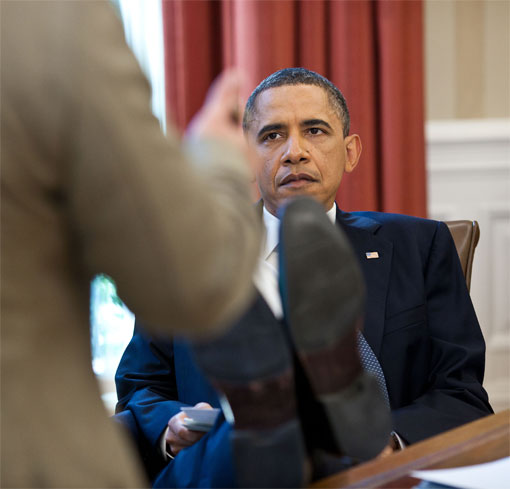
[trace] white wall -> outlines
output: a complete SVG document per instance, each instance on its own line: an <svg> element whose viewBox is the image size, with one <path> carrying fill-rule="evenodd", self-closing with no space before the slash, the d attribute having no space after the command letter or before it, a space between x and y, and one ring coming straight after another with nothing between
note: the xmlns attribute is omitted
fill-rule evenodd
<svg viewBox="0 0 510 489"><path fill-rule="evenodd" d="M427 123L427 160L429 217L442 220L467 219L477 220L480 224L481 234L474 261L471 289L471 296L487 343L487 360L485 385L495 410L510 409L510 187L510 119L472 120L431 121Z"/></svg>

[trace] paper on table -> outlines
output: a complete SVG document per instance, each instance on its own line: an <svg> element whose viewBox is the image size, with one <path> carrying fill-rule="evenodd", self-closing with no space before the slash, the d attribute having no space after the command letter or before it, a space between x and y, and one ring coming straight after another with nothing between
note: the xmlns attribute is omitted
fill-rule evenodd
<svg viewBox="0 0 510 489"><path fill-rule="evenodd" d="M510 457L506 457L492 462L476 465L448 469L413 471L410 475L413 477L459 488L468 489L510 489Z"/></svg>

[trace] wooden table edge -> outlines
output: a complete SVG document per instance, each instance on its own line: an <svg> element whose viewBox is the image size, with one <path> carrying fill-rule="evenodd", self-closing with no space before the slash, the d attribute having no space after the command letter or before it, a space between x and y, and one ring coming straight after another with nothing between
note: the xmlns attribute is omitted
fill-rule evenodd
<svg viewBox="0 0 510 489"><path fill-rule="evenodd" d="M479 445L487 443L495 439L506 436L510 440L510 409L496 414L485 417L410 446L383 459L374 459L353 468L314 482L310 487L315 488L344 488L375 487L380 486L386 483L409 475L411 471L429 468L433 465L460 453L472 450Z"/></svg>

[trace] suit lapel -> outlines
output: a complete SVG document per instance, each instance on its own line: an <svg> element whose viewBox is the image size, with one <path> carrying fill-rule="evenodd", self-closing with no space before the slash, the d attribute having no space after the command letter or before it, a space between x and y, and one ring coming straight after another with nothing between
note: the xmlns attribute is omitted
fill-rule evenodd
<svg viewBox="0 0 510 489"><path fill-rule="evenodd" d="M376 233L382 224L368 217L342 212L337 206L337 222L345 232L352 245L361 267L366 283L366 307L365 324L363 335L378 358L384 331L386 301L390 275L393 250L393 246L391 242L377 236ZM367 259L366 252L375 252L379 253L379 258ZM260 199L256 205L257 212L262 216L263 203Z"/></svg>
<svg viewBox="0 0 510 489"><path fill-rule="evenodd" d="M366 307L365 326L363 334L377 357L379 356L384 329L386 301L392 260L393 246L391 242L379 237L375 234L381 225L372 219L366 217L343 213L338 209L337 214L337 222L345 232L352 245L364 275L366 284ZM379 258L367 259L366 252L378 252Z"/></svg>

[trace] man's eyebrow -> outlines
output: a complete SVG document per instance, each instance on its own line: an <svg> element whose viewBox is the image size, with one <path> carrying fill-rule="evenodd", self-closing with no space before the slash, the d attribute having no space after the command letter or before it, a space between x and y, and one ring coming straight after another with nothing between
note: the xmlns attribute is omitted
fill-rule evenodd
<svg viewBox="0 0 510 489"><path fill-rule="evenodd" d="M285 128L285 125L281 123L277 123L273 124L269 124L264 126L259 130L257 134L257 138L259 138L264 134L268 132L277 131L282 129Z"/></svg>
<svg viewBox="0 0 510 489"><path fill-rule="evenodd" d="M321 119L309 119L301 122L301 125L305 127L309 127L321 125L326 127L332 130L332 128L329 123Z"/></svg>

